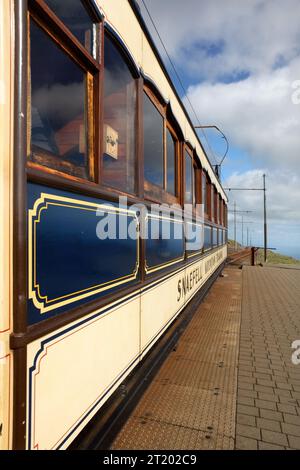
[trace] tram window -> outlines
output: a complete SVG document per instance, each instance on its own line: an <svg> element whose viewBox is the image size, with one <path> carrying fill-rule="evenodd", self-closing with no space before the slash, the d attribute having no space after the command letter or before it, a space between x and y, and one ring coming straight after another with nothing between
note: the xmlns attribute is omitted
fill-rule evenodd
<svg viewBox="0 0 300 470"><path fill-rule="evenodd" d="M213 222L214 218L215 212L214 206L215 207L214 189L214 186L211 182L211 189L210 187L211 193L211 198L210 196L211 204L211 219Z"/></svg>
<svg viewBox="0 0 300 470"><path fill-rule="evenodd" d="M129 193L135 193L135 188L136 174L135 170L136 158L136 123L137 101L137 88L136 81L132 75L124 58L112 39L106 35L104 45L104 61L105 65L104 74L104 147L102 175L102 181L106 184Z"/></svg>
<svg viewBox="0 0 300 470"><path fill-rule="evenodd" d="M145 93L144 94L144 171L145 179L151 183L158 186L163 187L164 177L164 122L162 116Z"/></svg>
<svg viewBox="0 0 300 470"><path fill-rule="evenodd" d="M194 189L193 180L193 167L192 158L188 152L186 150L185 155L185 203L189 204L193 204L193 187Z"/></svg>
<svg viewBox="0 0 300 470"><path fill-rule="evenodd" d="M206 180L206 176L204 172L202 174L202 201L204 213L208 214L207 213L207 195Z"/></svg>
<svg viewBox="0 0 300 470"><path fill-rule="evenodd" d="M223 207L224 203L222 198L220 196L220 224L222 225L224 224L223 215L224 214Z"/></svg>
<svg viewBox="0 0 300 470"><path fill-rule="evenodd" d="M216 222L218 223L220 222L219 217L220 216L219 211L219 196L217 192L215 192L215 197L216 207L215 212Z"/></svg>
<svg viewBox="0 0 300 470"><path fill-rule="evenodd" d="M174 195L175 195L176 191L176 178L175 180L176 174L176 143L169 129L167 129L167 184L167 188L166 186L167 192L168 192Z"/></svg>
<svg viewBox="0 0 300 470"><path fill-rule="evenodd" d="M92 55L92 49L95 42L94 38L95 36L95 26L85 6L83 1L79 0L76 1L72 0L45 0L45 2L53 11L64 24ZM93 54L95 57L95 50Z"/></svg>
<svg viewBox="0 0 300 470"><path fill-rule="evenodd" d="M210 182L207 176L206 178L206 206L205 211L208 217L212 216L211 215L210 211L211 203L211 195Z"/></svg>
<svg viewBox="0 0 300 470"><path fill-rule="evenodd" d="M204 250L208 250L211 249L212 242L211 237L212 232L211 227L207 226L205 226L204 229Z"/></svg>
<svg viewBox="0 0 300 470"><path fill-rule="evenodd" d="M77 177L90 178L87 132L87 73L82 69L35 23L31 20L30 32L31 44L30 42L31 67L30 71L31 91L31 161Z"/></svg>
<svg viewBox="0 0 300 470"><path fill-rule="evenodd" d="M217 246L218 244L218 230L217 228L213 228L213 247Z"/></svg>

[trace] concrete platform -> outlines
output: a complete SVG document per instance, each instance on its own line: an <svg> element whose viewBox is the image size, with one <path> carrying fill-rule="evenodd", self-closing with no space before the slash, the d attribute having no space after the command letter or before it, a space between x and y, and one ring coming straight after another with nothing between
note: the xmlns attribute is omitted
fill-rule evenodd
<svg viewBox="0 0 300 470"><path fill-rule="evenodd" d="M300 337L300 271L277 268L244 266L242 270L235 266L228 266L224 271L224 277L219 278L204 301L198 308L187 329L181 337L176 349L167 358L112 444L111 449L248 449L295 448L300 449L300 366L293 365L291 359L292 352L291 343Z"/></svg>

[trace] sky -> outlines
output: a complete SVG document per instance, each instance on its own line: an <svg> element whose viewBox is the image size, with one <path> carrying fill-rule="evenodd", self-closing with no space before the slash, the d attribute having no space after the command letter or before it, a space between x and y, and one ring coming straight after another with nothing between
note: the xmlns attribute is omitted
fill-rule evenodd
<svg viewBox="0 0 300 470"><path fill-rule="evenodd" d="M262 175L266 173L268 229L268 246L276 248L279 252L300 258L300 20L300 0L184 0L144 0L153 18L184 85L187 96L182 91L147 15L142 0L137 0L150 31L191 117L195 125L196 118L189 104L191 101L201 125L216 124L226 135L230 144L228 155L222 167L222 187L263 187ZM247 240L247 226L252 245L263 246L263 191L233 191L229 194L229 211L233 210L234 200L239 211L253 211L244 215L244 244ZM209 130L205 133L213 152L211 153L201 132L199 136L213 164L221 159L226 147L224 139L214 131ZM242 241L242 214L238 215L237 240ZM233 239L233 215L229 213L229 237Z"/></svg>

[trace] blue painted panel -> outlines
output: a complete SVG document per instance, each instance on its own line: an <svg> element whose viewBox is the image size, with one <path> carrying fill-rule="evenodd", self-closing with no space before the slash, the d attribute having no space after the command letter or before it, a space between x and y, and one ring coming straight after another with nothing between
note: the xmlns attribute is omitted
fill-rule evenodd
<svg viewBox="0 0 300 470"><path fill-rule="evenodd" d="M105 201L73 194L68 192L50 189L39 185L28 184L28 225L29 229L28 240L29 284L28 301L29 323L32 324L71 309L77 306L138 281L139 277L139 265L138 240L129 238L121 239L118 222L122 219L125 230L130 223L136 226L137 220L134 212L128 212L125 207L119 211L117 205ZM107 220L107 209L112 217L110 222L115 221L111 227L116 227L116 239L99 239L96 232L99 222ZM102 215L97 214L97 207L104 209Z"/></svg>
<svg viewBox="0 0 300 470"><path fill-rule="evenodd" d="M205 226L204 231L204 249L207 250L211 249L212 245L212 230L210 226Z"/></svg>
<svg viewBox="0 0 300 470"><path fill-rule="evenodd" d="M147 221L148 233L148 238L146 241L146 271L148 272L169 266L174 263L178 262L184 257L185 243L183 225L181 221L177 222L173 220L171 223L167 220L159 220L149 217Z"/></svg>
<svg viewBox="0 0 300 470"><path fill-rule="evenodd" d="M202 250L204 245L204 224L197 223L193 222L188 222L186 225L186 249L192 254Z"/></svg>

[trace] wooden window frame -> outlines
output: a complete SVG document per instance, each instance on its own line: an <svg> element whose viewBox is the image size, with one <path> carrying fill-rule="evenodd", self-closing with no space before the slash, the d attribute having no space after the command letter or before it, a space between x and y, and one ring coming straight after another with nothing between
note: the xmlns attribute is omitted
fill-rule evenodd
<svg viewBox="0 0 300 470"><path fill-rule="evenodd" d="M222 225L223 225L223 200L219 194L219 224Z"/></svg>
<svg viewBox="0 0 300 470"><path fill-rule="evenodd" d="M181 143L175 128L170 119L167 118L167 105L162 103L148 86L144 84L143 91L147 97L160 114L163 121L163 187L154 184L149 181L143 176L143 182L145 199L154 202L172 204L180 204L181 197L180 178L181 168L180 170L181 148ZM175 195L174 195L166 191L167 185L167 129L174 139L175 149ZM143 111L142 116L143 118Z"/></svg>
<svg viewBox="0 0 300 470"><path fill-rule="evenodd" d="M103 70L102 74L103 78L100 82L102 99L100 104L101 114L101 119L99 122L100 136L101 146L100 144L99 167L99 183L104 190L121 195L124 195L134 197L143 196L143 189L141 185L141 178L143 169L141 164L141 160L140 156L142 151L141 146L142 141L141 137L142 131L141 122L142 110L141 112L142 90L143 86L141 78L135 77L136 73L133 69L133 67L126 55L121 45L111 32L107 30L104 30L102 41L103 42L102 55ZM106 36L114 43L114 45L119 52L127 66L129 71L131 72L136 83L136 105L135 128L135 159L134 163L135 173L135 184L133 193L121 190L103 181L103 169L104 147L103 130L104 132L104 85L105 81L104 79L105 59L104 46Z"/></svg>
<svg viewBox="0 0 300 470"><path fill-rule="evenodd" d="M91 8L88 9L91 16L91 21L97 25L97 33L98 38L97 51L98 57L94 58L81 43L55 14L43 0L29 0L27 20L28 22L28 89L31 90L30 75L31 66L30 59L30 23L32 19L63 53L78 65L86 76L86 95L85 95L87 111L86 115L87 119L86 134L87 140L89 177L87 178L70 174L64 171L49 167L30 160L31 155L33 154L31 146L31 126L28 124L27 139L27 168L45 174L63 177L67 180L93 184L99 182L99 160L95 157L99 156L100 140L99 130L96 124L99 120L100 104L100 82L102 74L103 63L102 59L103 35L103 23L96 17ZM30 124L31 121L31 94L29 93L27 104L27 119ZM41 158L49 156L47 152L40 149L35 154ZM50 156L59 160L59 156Z"/></svg>

